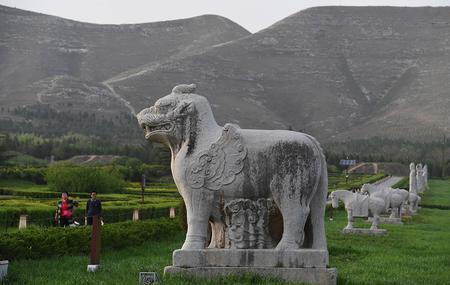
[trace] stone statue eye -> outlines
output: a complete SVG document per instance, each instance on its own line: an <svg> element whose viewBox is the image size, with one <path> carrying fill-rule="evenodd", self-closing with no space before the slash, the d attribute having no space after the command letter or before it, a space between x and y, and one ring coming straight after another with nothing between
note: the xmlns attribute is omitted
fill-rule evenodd
<svg viewBox="0 0 450 285"><path fill-rule="evenodd" d="M173 108L174 102L168 101L159 101L155 103L155 105L156 109L160 111L166 111L172 108Z"/></svg>

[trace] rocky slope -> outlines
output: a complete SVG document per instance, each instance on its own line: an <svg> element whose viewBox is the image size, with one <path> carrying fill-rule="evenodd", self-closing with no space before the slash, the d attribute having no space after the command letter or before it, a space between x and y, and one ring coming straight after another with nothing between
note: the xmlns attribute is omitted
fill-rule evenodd
<svg viewBox="0 0 450 285"><path fill-rule="evenodd" d="M174 85L181 83L197 83L199 94L207 96L219 123L234 122L246 128L289 128L306 131L325 141L369 138L373 136L420 141L437 139L450 130L450 7L433 8L363 7L323 7L308 9L292 15L253 35L226 19L216 16L205 16L175 21L135 25L93 25L2 7L0 13L0 104L11 107L24 105L49 104L59 111L88 110L119 121L113 114L128 114L153 104L156 99L168 93ZM17 120L25 117L26 112L2 112L1 117ZM124 119L119 124L134 124L133 119Z"/></svg>
<svg viewBox="0 0 450 285"><path fill-rule="evenodd" d="M0 6L0 104L3 108L0 113L0 118L19 122L27 119L37 128L46 122L23 114L31 112L22 108L42 109L42 105L49 106L56 112L66 112L78 114L79 112L94 113L106 120L113 120L118 113L129 114L134 111L133 107L110 87L110 83L136 73L142 72L152 68L169 59L178 59L191 55L200 53L210 46L246 36L251 33L224 17L208 15L172 21L126 25L100 25L83 23L46 15ZM19 105L22 109L16 110Z"/></svg>
<svg viewBox="0 0 450 285"><path fill-rule="evenodd" d="M290 128L307 131L324 140L340 140L377 136L415 140L431 140L441 136L446 126L450 126L450 8L338 7L320 7L305 10L293 15L254 35L214 47L200 54L168 62L152 71L130 80L123 80L114 84L136 109L140 109L153 102L157 97L167 93L175 82L194 82L199 84L199 93L207 95L221 124L228 121L238 122L242 127L269 128ZM145 92L152 89L151 95Z"/></svg>

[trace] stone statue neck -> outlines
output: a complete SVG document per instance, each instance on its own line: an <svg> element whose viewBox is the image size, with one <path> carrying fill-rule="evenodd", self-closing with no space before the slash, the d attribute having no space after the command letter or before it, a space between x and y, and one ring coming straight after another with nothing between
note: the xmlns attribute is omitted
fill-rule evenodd
<svg viewBox="0 0 450 285"><path fill-rule="evenodd" d="M353 193L349 191L344 190L340 193L340 197L341 199L344 203L346 205L354 199L354 193Z"/></svg>
<svg viewBox="0 0 450 285"><path fill-rule="evenodd" d="M173 160L183 148L187 155L188 154L194 153L200 150L206 150L210 148L211 144L217 141L220 137L222 133L223 127L219 126L212 115L207 116L208 114L203 113L199 113L199 116L191 122L187 119L188 120L186 129L184 131L183 137L183 141L178 144L169 143L171 149L172 155Z"/></svg>
<svg viewBox="0 0 450 285"><path fill-rule="evenodd" d="M213 116L203 116L200 115L195 127L196 134L195 137L195 148L203 150L209 149L212 143L216 142L220 137L222 133L223 127L219 126L215 120ZM186 144L192 143L194 136L187 134L187 139ZM193 131L194 130L189 130L189 133Z"/></svg>

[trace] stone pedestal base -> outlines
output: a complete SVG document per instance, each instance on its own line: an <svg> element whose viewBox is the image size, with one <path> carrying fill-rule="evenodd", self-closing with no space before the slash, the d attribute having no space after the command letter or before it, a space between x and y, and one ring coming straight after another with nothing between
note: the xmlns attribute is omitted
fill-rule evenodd
<svg viewBox="0 0 450 285"><path fill-rule="evenodd" d="M165 267L164 274L187 274L204 278L213 278L218 276L237 275L241 275L251 273L255 273L259 275L277 278L292 282L298 282L310 284L331 285L337 285L337 272L335 268L285 268L263 267L207 267L185 268L169 266Z"/></svg>
<svg viewBox="0 0 450 285"><path fill-rule="evenodd" d="M88 265L87 267L87 271L90 272L95 272L99 270L100 269L100 265Z"/></svg>
<svg viewBox="0 0 450 285"><path fill-rule="evenodd" d="M1 260L0 263L0 281L1 281L5 278L6 278L8 270L8 264L9 264L8 260Z"/></svg>
<svg viewBox="0 0 450 285"><path fill-rule="evenodd" d="M383 224L403 224L401 220L401 218L394 218L384 217L380 217L380 221L379 222ZM371 223L373 222L373 218L371 217L369 217L367 221L367 222Z"/></svg>
<svg viewBox="0 0 450 285"><path fill-rule="evenodd" d="M327 250L304 249L288 251L281 251L270 249L204 249L200 250L175 250L173 253L173 266L165 267L164 274L188 274L206 278L211 278L215 276L240 275L247 273L254 273L266 276L270 276L288 281L301 282L312 284L317 284L336 285L337 272L335 268L327 268L328 260L328 254Z"/></svg>
<svg viewBox="0 0 450 285"><path fill-rule="evenodd" d="M345 227L342 231L342 233L347 234L355 234L370 235L374 235L378 236L387 235L387 230L385 229L379 229L373 230L365 228L361 228L345 229Z"/></svg>

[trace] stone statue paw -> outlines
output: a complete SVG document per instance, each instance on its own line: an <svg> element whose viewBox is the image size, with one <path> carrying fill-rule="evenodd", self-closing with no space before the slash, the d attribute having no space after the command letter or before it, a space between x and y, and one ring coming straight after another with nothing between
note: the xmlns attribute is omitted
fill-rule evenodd
<svg viewBox="0 0 450 285"><path fill-rule="evenodd" d="M275 249L278 250L294 250L299 249L299 244L294 241L288 241L283 239L282 238Z"/></svg>
<svg viewBox="0 0 450 285"><path fill-rule="evenodd" d="M205 247L205 243L202 241L192 241L186 240L183 245L182 248L183 250L192 249L204 249Z"/></svg>

